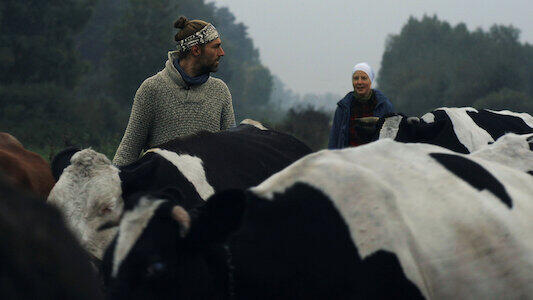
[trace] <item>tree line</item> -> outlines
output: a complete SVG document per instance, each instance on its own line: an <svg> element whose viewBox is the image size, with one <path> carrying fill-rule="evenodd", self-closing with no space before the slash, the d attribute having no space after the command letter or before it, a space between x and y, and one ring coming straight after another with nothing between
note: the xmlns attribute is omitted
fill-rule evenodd
<svg viewBox="0 0 533 300"><path fill-rule="evenodd" d="M378 78L379 87L393 102L397 111L412 115L419 115L442 106L468 106L500 110L507 109L512 111L533 113L533 46L527 43L523 44L519 41L520 30L512 26L493 25L487 32L481 29L469 31L464 23L454 26L433 16L425 16L421 19L410 18L399 34L390 36L387 41Z"/></svg>
<svg viewBox="0 0 533 300"><path fill-rule="evenodd" d="M300 96L293 93L263 65L244 24L238 22L229 10L201 0L54 0L45 2L38 0L4 0L0 5L0 130L13 134L27 147L47 156L69 145L90 146L110 156L114 154L126 125L135 91L143 80L161 70L167 58L167 52L175 48L173 23L179 15L211 21L221 33L226 54L216 75L227 83L232 94L237 120L249 117L262 121L274 128L291 133L305 141L315 150L325 148L336 96L330 93ZM532 45L519 43L519 30L511 26L494 26L487 32L480 29L470 32L463 23L453 27L435 17L424 17L419 20L411 17L399 34L390 36L387 42L378 79L379 86L393 102L397 111L412 115L418 115L442 106L466 106L532 112L533 90Z"/></svg>

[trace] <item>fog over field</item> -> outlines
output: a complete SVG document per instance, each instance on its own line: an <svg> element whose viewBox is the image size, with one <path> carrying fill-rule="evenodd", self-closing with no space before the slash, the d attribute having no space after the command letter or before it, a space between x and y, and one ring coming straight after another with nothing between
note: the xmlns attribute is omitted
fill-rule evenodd
<svg viewBox="0 0 533 300"><path fill-rule="evenodd" d="M368 61L377 73L379 69L388 34L398 34L411 15L419 19L425 15L434 15L454 26L463 21L471 31L479 27L486 31L492 24L511 25L520 29L522 42L533 43L533 1L523 0L498 1L492 0L434 0L430 1L410 0L401 1L385 0L370 1L350 0L272 0L268 1L252 0L214 0L218 7L227 6L236 17L238 22L243 22L248 28L249 34L260 51L262 61L287 87L300 94L311 93L326 93L343 94L351 88L350 73L355 62Z"/></svg>

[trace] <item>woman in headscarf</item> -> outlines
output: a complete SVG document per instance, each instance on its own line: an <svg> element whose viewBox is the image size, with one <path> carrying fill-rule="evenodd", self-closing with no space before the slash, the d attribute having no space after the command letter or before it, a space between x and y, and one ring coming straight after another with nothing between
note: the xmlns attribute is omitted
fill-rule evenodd
<svg viewBox="0 0 533 300"><path fill-rule="evenodd" d="M355 65L352 71L352 82L354 90L350 92L342 99L337 104L328 144L328 149L338 149L353 146L361 145L369 142L369 131L365 126L366 121L373 120L368 117L380 117L393 112L393 107L391 103L383 93L376 89L371 88L375 78L373 70L367 63L363 62Z"/></svg>

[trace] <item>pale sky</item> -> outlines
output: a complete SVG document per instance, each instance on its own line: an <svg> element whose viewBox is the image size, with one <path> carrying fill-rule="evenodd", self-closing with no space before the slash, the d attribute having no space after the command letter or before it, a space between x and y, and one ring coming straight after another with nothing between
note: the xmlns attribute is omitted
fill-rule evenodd
<svg viewBox="0 0 533 300"><path fill-rule="evenodd" d="M513 25L521 30L521 41L533 44L533 0L527 0L432 0L423 1L411 0L396 1L388 0L360 1L355 0L207 0L216 3L217 7L227 6L236 17L237 22L243 22L248 28L249 36L253 39L255 47L259 49L262 63L266 66L285 83L287 87L298 93L328 93L343 94L352 89L350 77L353 64L366 60L374 69L376 76L379 69L386 39L389 34L398 34L411 15L419 19L425 14L432 16L436 14L441 21L446 21L454 26L461 22L465 23L470 31L480 28L487 30L492 24Z"/></svg>

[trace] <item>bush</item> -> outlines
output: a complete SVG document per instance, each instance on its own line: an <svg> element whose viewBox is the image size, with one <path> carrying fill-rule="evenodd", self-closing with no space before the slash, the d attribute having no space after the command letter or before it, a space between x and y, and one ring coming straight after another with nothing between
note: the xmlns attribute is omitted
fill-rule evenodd
<svg viewBox="0 0 533 300"><path fill-rule="evenodd" d="M306 106L298 106L290 109L282 122L274 126L275 129L279 131L291 134L305 143L314 151L316 151L327 148L327 145L329 137L331 114L309 105Z"/></svg>
<svg viewBox="0 0 533 300"><path fill-rule="evenodd" d="M504 110L510 110L516 112L526 112L532 115L533 111L533 98L522 92L520 92L506 88L505 88L497 92L492 93L476 101L473 105L476 108L481 109Z"/></svg>

